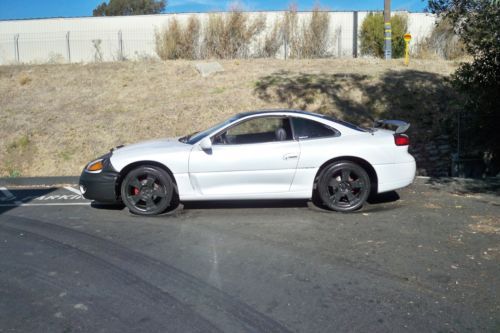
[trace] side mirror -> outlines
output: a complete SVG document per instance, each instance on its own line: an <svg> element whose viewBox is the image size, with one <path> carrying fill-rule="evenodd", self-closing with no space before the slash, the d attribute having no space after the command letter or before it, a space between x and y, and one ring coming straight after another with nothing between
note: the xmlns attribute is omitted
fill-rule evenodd
<svg viewBox="0 0 500 333"><path fill-rule="evenodd" d="M199 145L202 150L206 151L210 151L212 148L212 142L210 138L211 137L205 137L205 138L201 140Z"/></svg>

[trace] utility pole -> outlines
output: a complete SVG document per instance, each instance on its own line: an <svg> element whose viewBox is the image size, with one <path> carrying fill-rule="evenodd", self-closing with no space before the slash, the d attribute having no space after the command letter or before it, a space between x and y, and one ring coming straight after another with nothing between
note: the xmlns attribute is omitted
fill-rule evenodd
<svg viewBox="0 0 500 333"><path fill-rule="evenodd" d="M392 57L392 33L390 20L391 18L391 12L390 8L391 2L390 0L384 0L384 18L385 44L384 51L386 60L390 60Z"/></svg>

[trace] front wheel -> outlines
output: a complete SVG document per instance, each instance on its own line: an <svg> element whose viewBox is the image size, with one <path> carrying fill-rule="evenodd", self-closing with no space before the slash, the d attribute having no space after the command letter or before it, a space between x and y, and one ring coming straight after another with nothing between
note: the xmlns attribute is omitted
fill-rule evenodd
<svg viewBox="0 0 500 333"><path fill-rule="evenodd" d="M347 212L355 210L360 208L368 198L370 191L370 179L366 171L360 166L352 162L346 161L341 161L328 166L321 174L318 181L317 188L319 196L323 204L328 208L336 211Z"/></svg>
<svg viewBox="0 0 500 333"><path fill-rule="evenodd" d="M132 213L140 215L156 215L165 212L170 205L172 200L174 188L172 180L168 173L160 168L152 166L141 166L134 169L127 174L122 182L121 191L121 196L124 203Z"/></svg>

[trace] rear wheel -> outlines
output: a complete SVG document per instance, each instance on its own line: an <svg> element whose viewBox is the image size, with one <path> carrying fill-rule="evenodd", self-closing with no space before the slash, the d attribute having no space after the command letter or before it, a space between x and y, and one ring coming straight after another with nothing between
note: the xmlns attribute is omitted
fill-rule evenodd
<svg viewBox="0 0 500 333"><path fill-rule="evenodd" d="M352 162L346 161L340 161L328 166L320 175L317 186L319 196L323 204L328 208L336 211L347 212L355 210L360 208L368 198L370 191L370 179L366 171L360 166Z"/></svg>
<svg viewBox="0 0 500 333"><path fill-rule="evenodd" d="M141 166L134 169L127 174L122 182L121 191L121 196L124 203L132 213L140 215L156 215L165 212L170 205L172 200L174 189L172 180L168 173L158 167L150 166Z"/></svg>

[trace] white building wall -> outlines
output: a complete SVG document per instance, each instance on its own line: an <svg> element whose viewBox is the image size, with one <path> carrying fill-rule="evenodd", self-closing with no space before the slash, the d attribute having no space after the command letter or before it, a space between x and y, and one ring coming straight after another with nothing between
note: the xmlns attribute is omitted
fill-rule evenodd
<svg viewBox="0 0 500 333"><path fill-rule="evenodd" d="M0 64L10 64L19 62L24 63L70 62L91 62L100 57L95 45L100 42L99 50L103 61L112 61L120 59L120 33L123 56L128 59L139 59L143 57L156 57L155 46L155 32L165 26L172 17L176 17L181 23L186 22L189 16L198 15L203 25L207 20L209 14L203 13L193 14L184 13L180 14L169 14L134 16L66 18L1 21L0 22ZM329 12L330 17L329 38L329 52L332 57L351 57L353 53L353 12ZM430 34L436 18L432 14L416 13L409 13L409 31L413 36L413 41L420 41ZM267 24L267 32L273 27L273 22L283 16L285 12L251 12L250 16L265 15ZM307 21L312 13L309 12L298 12L300 24ZM358 12L358 34L362 23L368 12ZM280 58L284 57L283 47L276 56Z"/></svg>
<svg viewBox="0 0 500 333"><path fill-rule="evenodd" d="M416 45L425 41L426 38L430 36L432 32L436 22L436 17L434 14L426 13L411 13L408 18L408 29L412 36L412 40L410 43L410 49L414 49Z"/></svg>

